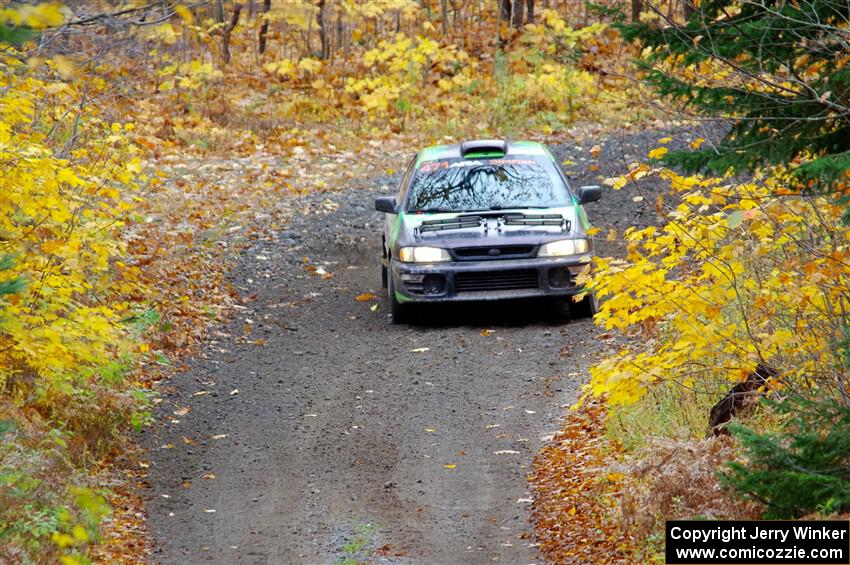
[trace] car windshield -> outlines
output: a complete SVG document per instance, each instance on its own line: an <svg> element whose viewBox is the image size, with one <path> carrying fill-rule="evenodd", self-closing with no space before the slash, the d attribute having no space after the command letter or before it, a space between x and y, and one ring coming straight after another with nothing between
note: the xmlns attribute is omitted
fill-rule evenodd
<svg viewBox="0 0 850 565"><path fill-rule="evenodd" d="M565 206L571 203L569 193L554 164L547 156L512 156L507 158L450 158L423 162L415 174L407 197L406 212L451 212Z"/></svg>

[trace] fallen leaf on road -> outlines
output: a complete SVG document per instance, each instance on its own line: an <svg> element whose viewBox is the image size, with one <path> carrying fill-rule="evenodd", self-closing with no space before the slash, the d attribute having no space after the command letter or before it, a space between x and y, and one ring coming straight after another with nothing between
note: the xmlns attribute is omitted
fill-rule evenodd
<svg viewBox="0 0 850 565"><path fill-rule="evenodd" d="M652 159L659 159L668 153L669 150L665 147L660 147L652 150L648 152L648 157Z"/></svg>
<svg viewBox="0 0 850 565"><path fill-rule="evenodd" d="M235 395L239 393L239 391L238 389L234 389L228 394L233 395Z"/></svg>
<svg viewBox="0 0 850 565"><path fill-rule="evenodd" d="M491 335L494 331L495 330L485 329L480 332L480 333L483 337L487 337Z"/></svg>
<svg viewBox="0 0 850 565"><path fill-rule="evenodd" d="M193 439L186 436L183 436L182 438L184 443L188 445L195 445L196 443L197 442Z"/></svg>
<svg viewBox="0 0 850 565"><path fill-rule="evenodd" d="M219 440L228 437L228 434L215 434L217 435L213 435L210 437L214 440Z"/></svg>
<svg viewBox="0 0 850 565"><path fill-rule="evenodd" d="M376 299L378 297L373 293L369 292L365 292L360 294L354 299L358 302L366 302L371 301Z"/></svg>
<svg viewBox="0 0 850 565"><path fill-rule="evenodd" d="M422 347L424 348L418 348L410 350L410 352L425 352L430 350L430 348L426 347Z"/></svg>
<svg viewBox="0 0 850 565"><path fill-rule="evenodd" d="M455 469L456 467L456 465L454 464L446 464L445 463L444 468L449 469Z"/></svg>
<svg viewBox="0 0 850 565"><path fill-rule="evenodd" d="M203 475L202 478L206 480L212 480L216 479L216 476L212 473L207 473Z"/></svg>
<svg viewBox="0 0 850 565"><path fill-rule="evenodd" d="M489 424L485 426L485 429L491 429L500 427L500 425L498 424Z"/></svg>
<svg viewBox="0 0 850 565"><path fill-rule="evenodd" d="M209 513L214 513L217 511L214 509L205 509L204 512Z"/></svg>
<svg viewBox="0 0 850 565"><path fill-rule="evenodd" d="M594 159L598 158L601 152L601 146L599 145L594 145L590 150L590 154Z"/></svg>
<svg viewBox="0 0 850 565"><path fill-rule="evenodd" d="M433 433L437 431L436 429L430 428L426 428L425 431Z"/></svg>
<svg viewBox="0 0 850 565"><path fill-rule="evenodd" d="M373 312L377 311L378 307L378 304L375 304L370 307L370 310Z"/></svg>
<svg viewBox="0 0 850 565"><path fill-rule="evenodd" d="M178 416L185 416L191 411L191 407L181 407L183 408L179 408L174 411L174 414Z"/></svg>
<svg viewBox="0 0 850 565"><path fill-rule="evenodd" d="M499 450L494 452L495 455L514 454L518 454L521 452L514 450Z"/></svg>

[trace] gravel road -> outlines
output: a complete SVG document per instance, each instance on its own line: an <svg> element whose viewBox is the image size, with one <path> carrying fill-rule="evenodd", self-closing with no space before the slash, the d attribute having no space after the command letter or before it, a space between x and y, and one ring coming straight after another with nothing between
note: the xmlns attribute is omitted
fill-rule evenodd
<svg viewBox="0 0 850 565"><path fill-rule="evenodd" d="M373 197L394 191L398 176L364 179L363 187L303 197L295 204L300 213L282 230L259 239L242 256L231 277L244 299L232 322L220 328L189 369L162 386L157 424L140 435L151 462L147 500L150 528L157 545L154 558L164 564L207 563L539 563L528 521L529 501L525 478L534 455L557 428L559 418L576 398L589 366L604 347L592 322L552 318L544 303L456 306L433 310L413 326L392 326L379 277L379 215L372 210ZM572 160L576 187L622 171L627 161L640 159L669 132L648 131L607 137L598 161L590 156L591 143L553 147L560 160ZM627 190L603 192L603 201L586 207L593 222L606 230L654 222L653 199L634 200L636 193ZM355 297L370 291L381 298L360 303ZM658 186L646 181L641 190L652 192ZM690 139L678 131L676 144Z"/></svg>

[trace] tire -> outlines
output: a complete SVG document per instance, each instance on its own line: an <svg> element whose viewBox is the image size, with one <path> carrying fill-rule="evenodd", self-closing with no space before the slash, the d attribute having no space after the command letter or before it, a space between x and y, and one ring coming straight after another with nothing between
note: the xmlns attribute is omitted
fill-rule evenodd
<svg viewBox="0 0 850 565"><path fill-rule="evenodd" d="M569 306L570 315L574 319L592 318L598 311L598 302L594 293L586 293L584 297L581 301L577 302L573 301L570 297Z"/></svg>
<svg viewBox="0 0 850 565"><path fill-rule="evenodd" d="M411 305L400 303L396 298L394 284L392 276L388 276L388 285L387 283L388 296L393 324L408 324L411 320Z"/></svg>
<svg viewBox="0 0 850 565"><path fill-rule="evenodd" d="M381 267L382 288L388 288L388 274L387 269L389 260L388 259L388 255L383 240L382 242Z"/></svg>

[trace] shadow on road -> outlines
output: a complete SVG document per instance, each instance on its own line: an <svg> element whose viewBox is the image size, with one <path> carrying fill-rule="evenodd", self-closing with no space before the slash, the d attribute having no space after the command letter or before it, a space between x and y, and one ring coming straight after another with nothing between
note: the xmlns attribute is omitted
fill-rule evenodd
<svg viewBox="0 0 850 565"><path fill-rule="evenodd" d="M523 327L559 327L572 322L580 322L580 319L572 319L568 313L566 304L558 304L550 299L524 299L519 300L492 302L468 302L419 305L413 305L411 325L415 327L440 328L460 328L465 327L482 329L500 327L518 328Z"/></svg>

